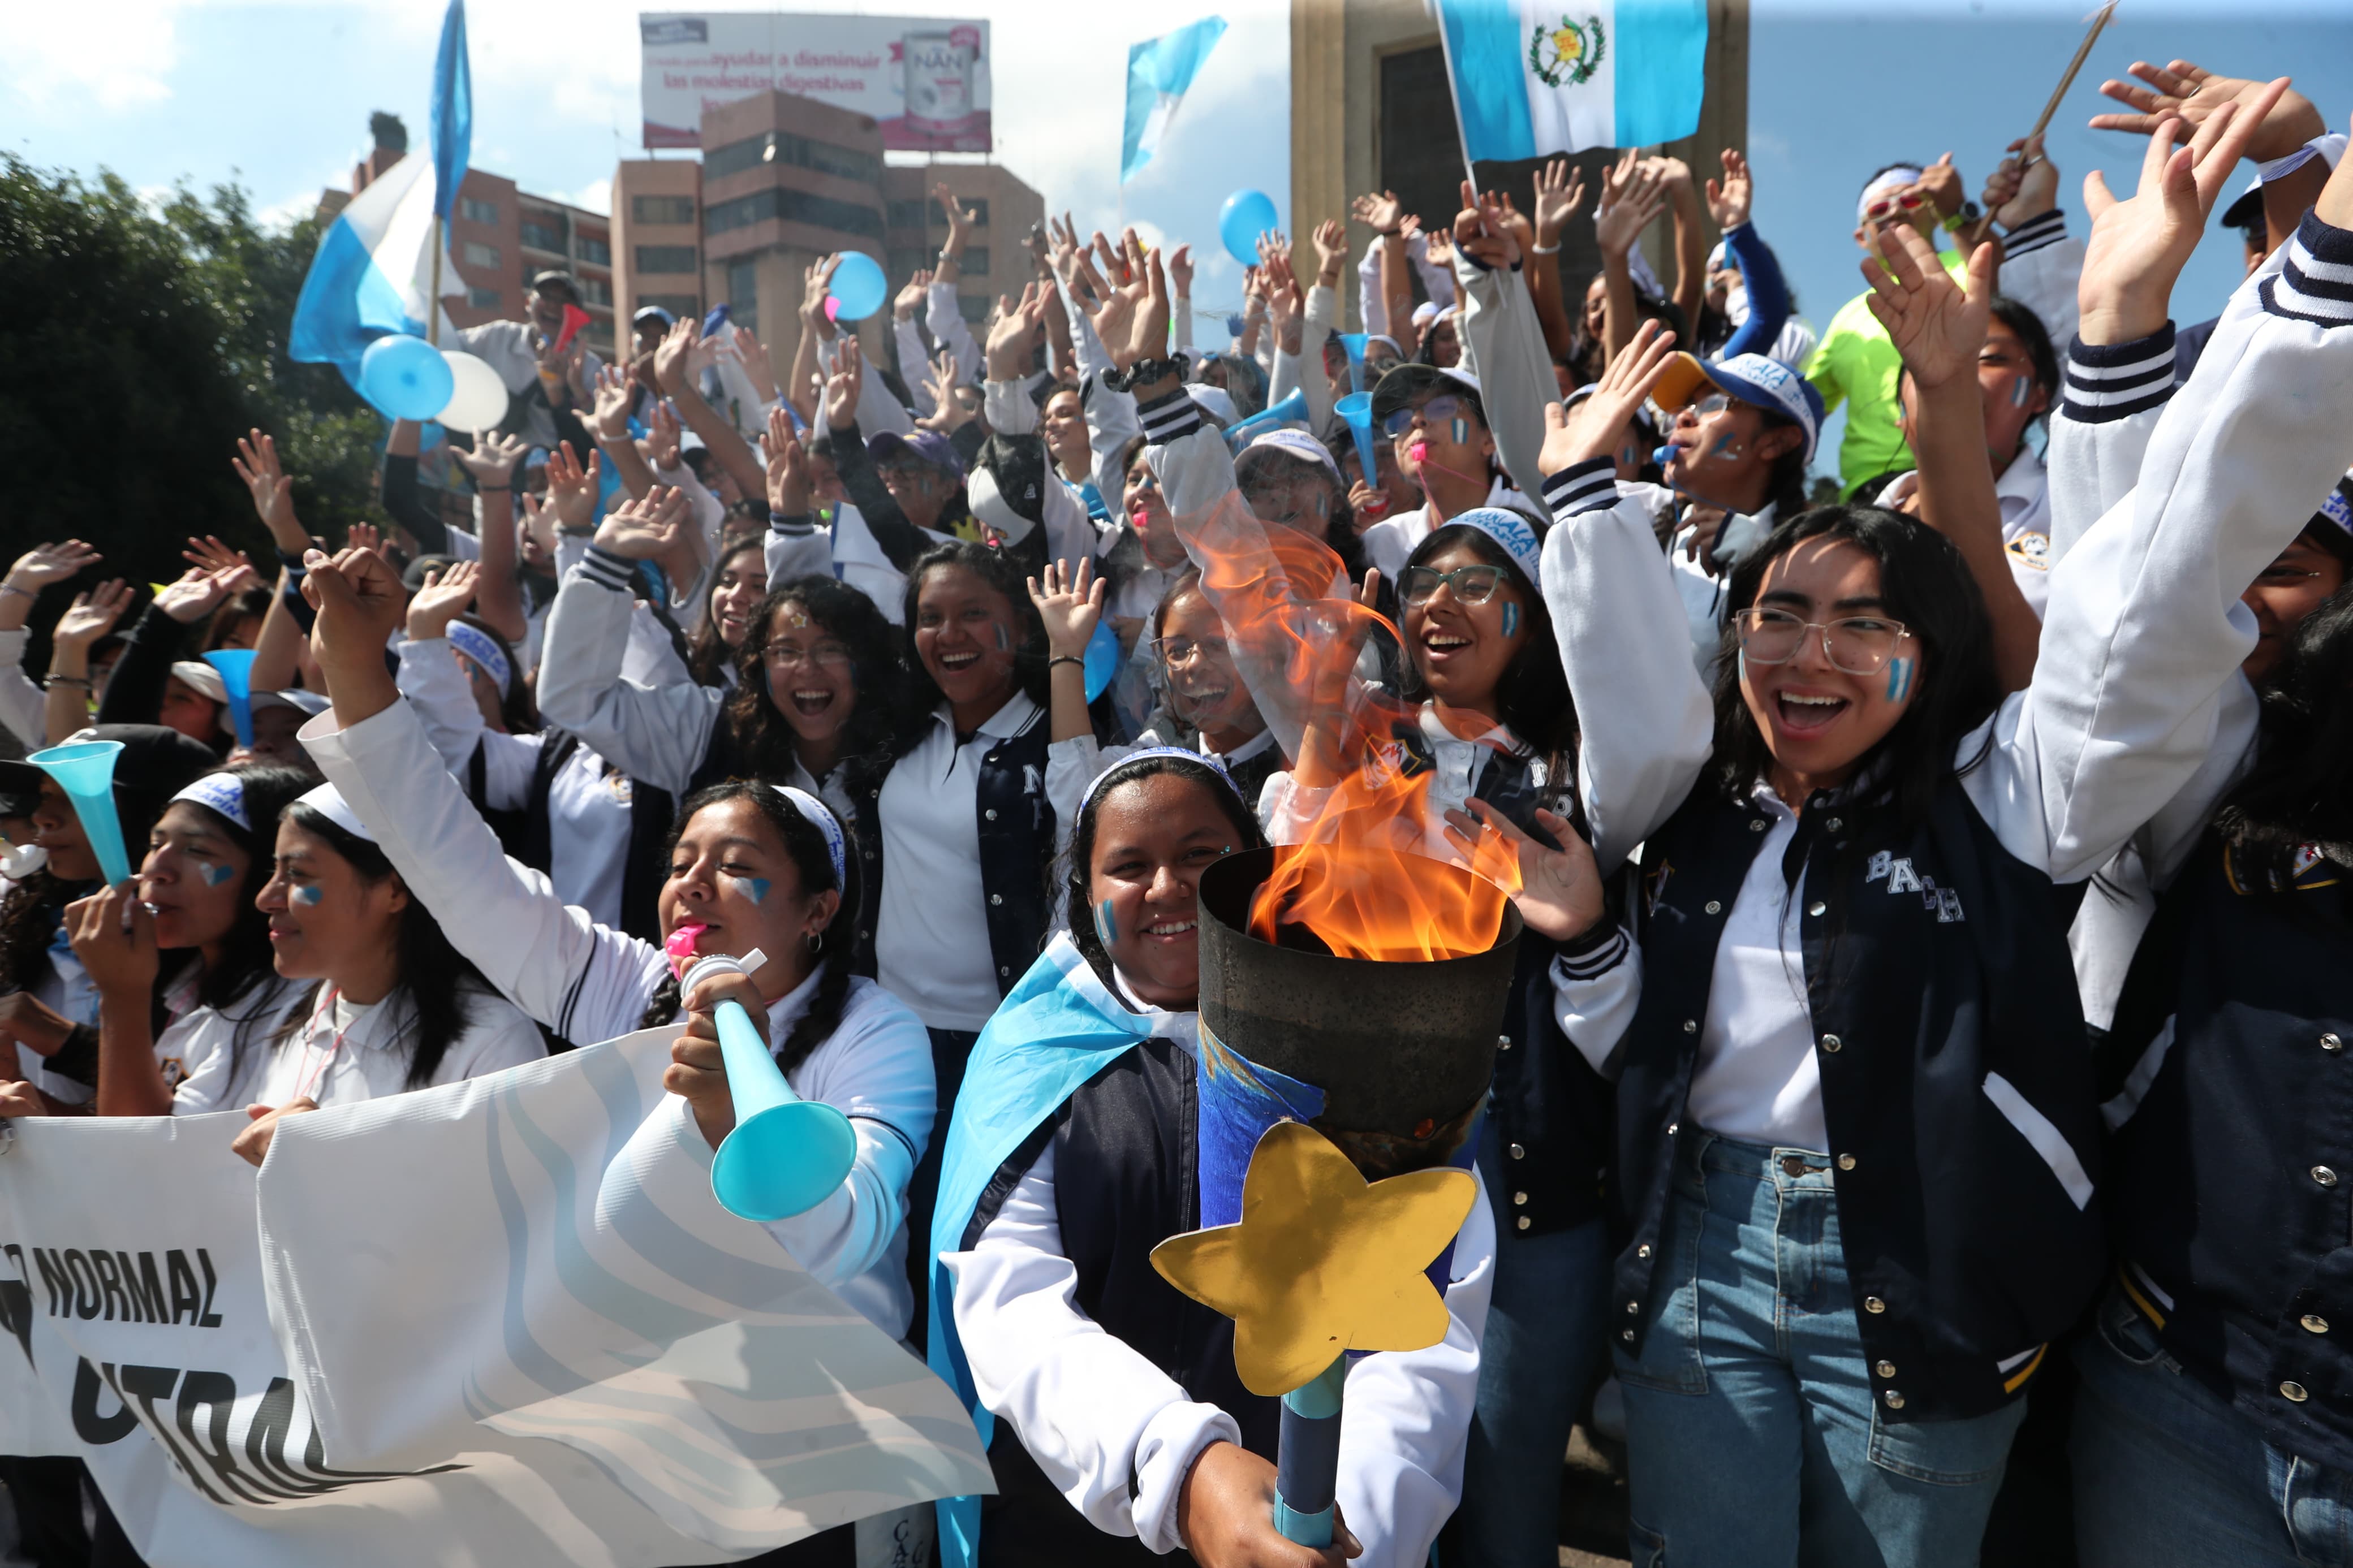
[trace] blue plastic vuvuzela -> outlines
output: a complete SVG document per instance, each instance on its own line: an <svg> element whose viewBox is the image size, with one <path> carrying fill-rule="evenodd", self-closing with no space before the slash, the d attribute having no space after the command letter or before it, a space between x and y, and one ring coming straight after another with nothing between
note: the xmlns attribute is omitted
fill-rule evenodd
<svg viewBox="0 0 2353 1568"><path fill-rule="evenodd" d="M219 673L223 683L239 747L250 749L253 744L252 708L249 674L257 654L252 649L227 649L204 653L201 658Z"/></svg>
<svg viewBox="0 0 2353 1568"><path fill-rule="evenodd" d="M723 1001L713 1012L736 1122L713 1156L712 1189L722 1205L739 1217L760 1222L785 1219L816 1206L841 1185L855 1162L856 1140L846 1115L830 1105L805 1100L792 1089L748 1013L737 1003ZM681 995L690 994L701 979L716 973L747 973L759 961L756 952L744 960L723 954L706 955L689 967L681 979Z"/></svg>
<svg viewBox="0 0 2353 1568"><path fill-rule="evenodd" d="M1350 428L1360 462L1362 478L1367 485L1378 486L1373 427L1371 394L1358 390L1338 400L1334 408Z"/></svg>
<svg viewBox="0 0 2353 1568"><path fill-rule="evenodd" d="M26 760L43 769L72 802L106 885L112 886L129 878L130 866L111 787L115 763L124 748L118 741L88 741L59 745L31 753Z"/></svg>

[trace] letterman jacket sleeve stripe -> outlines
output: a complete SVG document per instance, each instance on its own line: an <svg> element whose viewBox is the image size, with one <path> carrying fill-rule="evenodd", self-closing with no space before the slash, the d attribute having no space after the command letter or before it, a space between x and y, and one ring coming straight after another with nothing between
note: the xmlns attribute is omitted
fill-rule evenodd
<svg viewBox="0 0 2353 1568"><path fill-rule="evenodd" d="M1557 523L1577 513L1616 505L1618 496L1612 461L1607 457L1589 459L1554 474L1545 475L1542 483L1543 499Z"/></svg>
<svg viewBox="0 0 2353 1568"><path fill-rule="evenodd" d="M2062 209L2053 209L2029 220L2003 236L2003 249L2005 263L2055 244L2066 236L2065 214Z"/></svg>
<svg viewBox="0 0 2353 1568"><path fill-rule="evenodd" d="M1182 391L1163 397L1149 405L1139 405L1137 412L1144 431L1152 445L1167 445L1197 431L1204 423L1199 405Z"/></svg>
<svg viewBox="0 0 2353 1568"><path fill-rule="evenodd" d="M2175 383L2175 332L2170 321L2160 332L2121 345L2086 345L2079 338L2071 343L2064 375L2063 407L2069 416L2085 424L2120 419L2161 405L2169 398Z"/></svg>
<svg viewBox="0 0 2353 1568"><path fill-rule="evenodd" d="M580 563L577 574L581 579L618 593L628 594L635 563L626 558L592 544Z"/></svg>
<svg viewBox="0 0 2353 1568"><path fill-rule="evenodd" d="M2284 262L2277 275L2264 279L2258 289L2264 305L2272 313L2325 327L2338 327L2353 322L2353 245L2348 231L2329 229L2309 213L2284 248Z"/></svg>

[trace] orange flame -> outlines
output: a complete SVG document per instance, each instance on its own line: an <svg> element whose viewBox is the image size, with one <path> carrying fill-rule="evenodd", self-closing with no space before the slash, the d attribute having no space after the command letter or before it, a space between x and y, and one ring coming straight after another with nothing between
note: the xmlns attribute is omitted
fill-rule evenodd
<svg viewBox="0 0 2353 1568"><path fill-rule="evenodd" d="M1405 740L1419 736L1419 710L1351 679L1357 655L1373 626L1396 627L1377 613L1333 591L1344 580L1342 560L1326 544L1296 529L1254 518L1236 493L1208 515L1176 520L1202 570L1203 590L1221 616L1238 661L1265 672L1270 687L1308 696L1307 731L1293 770L1294 810L1309 808L1294 843L1278 852L1274 870L1252 900L1250 933L1273 943L1282 926L1305 927L1336 955L1388 962L1448 959L1486 951L1494 944L1506 898L1521 887L1516 852L1496 834L1482 834L1468 852L1429 803L1430 775ZM1444 859L1477 873L1467 899L1457 879L1431 878L1416 870L1422 859Z"/></svg>

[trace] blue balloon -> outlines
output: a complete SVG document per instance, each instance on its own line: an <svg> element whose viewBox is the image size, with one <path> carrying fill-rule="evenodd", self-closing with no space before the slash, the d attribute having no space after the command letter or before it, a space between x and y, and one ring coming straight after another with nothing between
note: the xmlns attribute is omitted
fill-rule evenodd
<svg viewBox="0 0 2353 1568"><path fill-rule="evenodd" d="M1092 704L1109 688L1117 671L1121 658L1118 637L1107 619L1099 622L1085 651L1083 671L1087 700Z"/></svg>
<svg viewBox="0 0 2353 1568"><path fill-rule="evenodd" d="M832 276L828 291L837 305L836 320L861 320L871 315L882 306L888 289L881 267L865 252L843 252Z"/></svg>
<svg viewBox="0 0 2353 1568"><path fill-rule="evenodd" d="M1274 202L1266 194L1253 189L1242 189L1228 196L1220 210L1219 224L1219 236L1229 255L1245 267L1257 265L1256 241L1261 235L1276 227L1279 220Z"/></svg>
<svg viewBox="0 0 2353 1568"><path fill-rule="evenodd" d="M359 389L363 396L381 412L393 418L423 421L435 417L449 402L456 387L449 365L439 352L423 339L403 333L378 338L366 349L361 363Z"/></svg>

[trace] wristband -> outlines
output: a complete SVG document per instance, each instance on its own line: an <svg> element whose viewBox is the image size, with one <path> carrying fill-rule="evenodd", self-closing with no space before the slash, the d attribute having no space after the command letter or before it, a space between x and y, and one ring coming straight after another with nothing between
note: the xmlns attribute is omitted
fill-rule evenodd
<svg viewBox="0 0 2353 1568"><path fill-rule="evenodd" d="M1551 255L1557 254L1562 247L1556 242L1550 246L1531 243L1530 248L1531 254L1541 255Z"/></svg>
<svg viewBox="0 0 2353 1568"><path fill-rule="evenodd" d="M0 594L14 594L31 599L37 599L37 591L26 589L11 582L0 581Z"/></svg>
<svg viewBox="0 0 2353 1568"><path fill-rule="evenodd" d="M1055 667L1064 664L1079 665L1082 669L1086 661L1082 656L1072 656L1064 655L1050 657L1047 664L1050 670Z"/></svg>
<svg viewBox="0 0 2353 1568"><path fill-rule="evenodd" d="M1104 385L1115 392L1129 392L1138 385L1148 384L1169 376L1182 377L1189 366L1189 356L1180 352L1165 358L1150 358L1140 360L1125 373L1113 370L1104 372L1101 378Z"/></svg>
<svg viewBox="0 0 2353 1568"><path fill-rule="evenodd" d="M54 673L46 675L44 681L45 689L61 686L68 687L78 687L88 690L92 685L89 677L74 677Z"/></svg>

